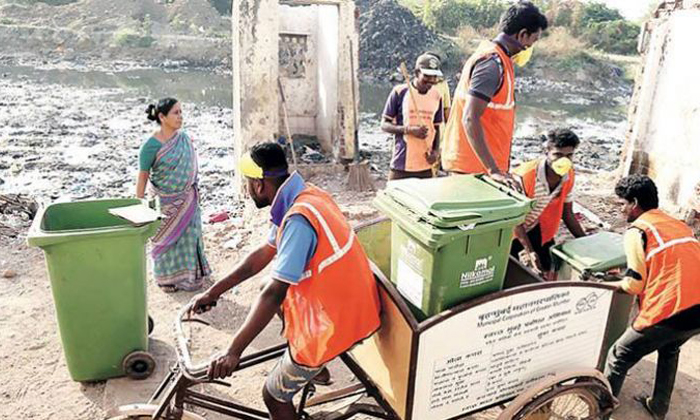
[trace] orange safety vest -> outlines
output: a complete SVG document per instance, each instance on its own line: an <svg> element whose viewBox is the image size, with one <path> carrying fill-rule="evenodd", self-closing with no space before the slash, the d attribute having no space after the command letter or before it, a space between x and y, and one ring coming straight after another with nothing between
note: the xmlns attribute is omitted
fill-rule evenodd
<svg viewBox="0 0 700 420"><path fill-rule="evenodd" d="M569 172L567 179L562 181L563 184L559 195L550 201L539 217L539 223L541 231L542 241L542 245L554 239L559 229L563 213L564 206L566 198L573 188L576 180L573 167ZM537 159L522 164L512 171L513 173L520 176L526 195L532 199L535 195L535 189L538 167L542 159Z"/></svg>
<svg viewBox="0 0 700 420"><path fill-rule="evenodd" d="M310 367L321 366L349 349L357 343L373 334L380 326L380 306L376 281L370 267L368 259L352 228L345 219L341 211L329 195L316 187L310 186L300 193L286 214L277 233L277 243L279 247L285 222L292 215L299 214L305 217L314 229L318 238L316 250L299 284L289 286L283 305L285 331L292 357L296 363Z"/></svg>
<svg viewBox="0 0 700 420"><path fill-rule="evenodd" d="M442 155L442 165L447 171L463 173L485 173L487 170L473 150L468 140L468 136L462 120L467 101L469 97L469 87L474 66L482 59L495 54L499 56L503 65L503 83L487 107L480 119L484 132L484 136L489 149L499 169L504 172L508 171L510 164L511 145L514 130L515 116L514 73L512 60L498 44L491 42L484 42L465 64L459 83L455 92L452 110L447 124Z"/></svg>
<svg viewBox="0 0 700 420"><path fill-rule="evenodd" d="M427 160L426 155L432 151L435 141L439 141L439 139L435 139L436 127L434 120L437 113L441 111L440 106L442 98L442 94L438 88L432 87L425 94L421 94L412 86L403 83L395 88L398 92L407 88L402 105L402 113L404 117L404 125L411 126L425 126L428 130L427 138L423 139L407 134L402 135L406 144L406 158L404 170L410 172L418 172L431 169L432 165Z"/></svg>
<svg viewBox="0 0 700 420"><path fill-rule="evenodd" d="M646 233L646 285L640 297L640 311L633 324L634 329L639 330L652 326L688 308L700 304L700 257L700 244L687 225L657 209L643 213L632 225Z"/></svg>

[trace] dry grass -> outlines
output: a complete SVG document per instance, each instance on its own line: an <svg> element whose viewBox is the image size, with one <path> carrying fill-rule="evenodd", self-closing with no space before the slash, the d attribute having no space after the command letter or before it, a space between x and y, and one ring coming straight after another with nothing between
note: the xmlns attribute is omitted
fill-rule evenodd
<svg viewBox="0 0 700 420"><path fill-rule="evenodd" d="M492 39L497 35L498 31L496 27L481 29L476 29L470 26L466 25L460 29L458 33L458 40L457 42L459 46L466 55L471 55L477 48L482 41Z"/></svg>
<svg viewBox="0 0 700 420"><path fill-rule="evenodd" d="M535 46L538 54L541 54L545 56L563 58L568 57L585 50L589 47L586 44L586 43L572 35L567 28L561 27L555 27L548 31L546 36L543 37Z"/></svg>

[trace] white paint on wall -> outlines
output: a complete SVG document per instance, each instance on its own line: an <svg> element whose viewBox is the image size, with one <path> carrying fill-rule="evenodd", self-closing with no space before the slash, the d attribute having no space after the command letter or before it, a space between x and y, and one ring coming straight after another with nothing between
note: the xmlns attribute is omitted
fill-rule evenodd
<svg viewBox="0 0 700 420"><path fill-rule="evenodd" d="M340 47L339 42L339 10L337 5L320 5L318 12L317 34L318 38L317 48L318 76L317 102L318 106L316 118L317 135L322 144L331 145L336 135L338 104L338 77L339 69L338 64Z"/></svg>

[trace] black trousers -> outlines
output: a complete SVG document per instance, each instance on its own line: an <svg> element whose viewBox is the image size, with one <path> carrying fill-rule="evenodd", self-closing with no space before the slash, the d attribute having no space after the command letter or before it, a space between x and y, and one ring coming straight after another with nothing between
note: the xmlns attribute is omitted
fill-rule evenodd
<svg viewBox="0 0 700 420"><path fill-rule="evenodd" d="M552 259L550 249L556 243L552 240L542 245L541 229L539 224L529 231L527 235L533 247L534 251L538 257L543 270L548 271L552 269ZM517 238L515 238L512 243L510 254L517 259L519 254L524 248L523 246Z"/></svg>
<svg viewBox="0 0 700 420"><path fill-rule="evenodd" d="M609 350L604 373L610 383L614 395L618 396L623 385L627 372L645 356L653 352L658 352L655 380L650 406L658 418L664 418L669 409L669 405L675 382L681 346L692 337L700 333L700 328L688 329L675 328L663 322L656 325L637 331L630 327L624 333Z"/></svg>

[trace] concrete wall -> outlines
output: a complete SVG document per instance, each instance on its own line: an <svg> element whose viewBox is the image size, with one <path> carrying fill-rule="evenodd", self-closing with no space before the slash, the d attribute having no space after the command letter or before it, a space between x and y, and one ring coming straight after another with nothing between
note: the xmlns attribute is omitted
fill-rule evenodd
<svg viewBox="0 0 700 420"><path fill-rule="evenodd" d="M318 104L318 97L317 93L319 82L318 65L318 47L319 39L317 33L318 5L293 6L280 5L280 23L279 27L280 45L280 74L288 109L290 131L294 134L317 135L316 121ZM280 102L279 113L280 117L280 133L286 133L282 120L283 116L282 103ZM294 56L283 60L283 55L289 56L287 45L296 50L290 53ZM299 45L303 39L303 50Z"/></svg>
<svg viewBox="0 0 700 420"><path fill-rule="evenodd" d="M353 110L358 111L359 107L359 84L357 78L359 67L359 21L354 1L344 0L339 3L340 18L339 39L340 51L338 57L339 68L338 111L338 138L334 145L335 156L341 159L352 159L355 153L355 148L353 142L355 127L354 115Z"/></svg>
<svg viewBox="0 0 700 420"><path fill-rule="evenodd" d="M662 207L681 217L686 217L689 210L698 205L697 198L700 191L700 106L700 85L697 81L696 51L695 38L700 22L700 10L678 10L647 23L648 30L641 45L644 49L643 68L637 79L637 85L630 112L630 131L623 163L624 174L640 172L647 174L655 180L659 189Z"/></svg>
<svg viewBox="0 0 700 420"><path fill-rule="evenodd" d="M338 98L338 80L339 70L338 65L339 37L339 7L334 5L319 5L317 16L317 36L318 40L317 51L317 62L318 78L316 128L318 137L327 144L328 151L332 149L332 142L336 137L338 121L338 108L337 104Z"/></svg>
<svg viewBox="0 0 700 420"><path fill-rule="evenodd" d="M324 150L339 159L351 159L354 153L353 136L355 130L354 111L359 101L359 91L357 82L359 31L355 5L352 0L291 0L280 3L276 0L233 0L233 76L234 136L236 160L254 144L275 139L276 135L285 133L278 89L278 78L283 74L282 81L287 99L292 134L307 134L317 136ZM305 36L306 48L303 77L290 77L289 69L280 69L280 36Z"/></svg>
<svg viewBox="0 0 700 420"><path fill-rule="evenodd" d="M232 33L233 63L233 98L235 157L237 162L241 155L256 143L273 140L279 125L277 80L278 76L278 39L279 13L277 0L234 0L233 5Z"/></svg>

